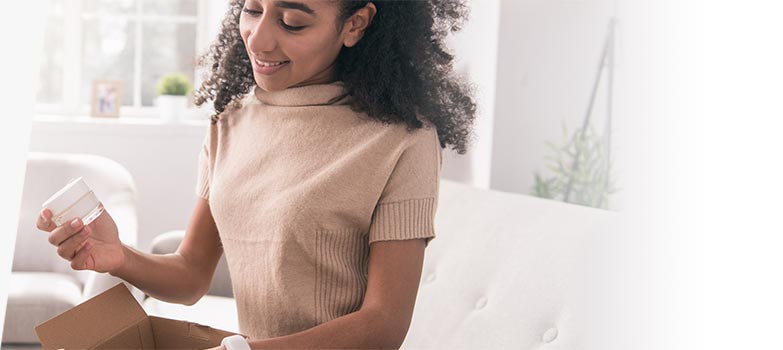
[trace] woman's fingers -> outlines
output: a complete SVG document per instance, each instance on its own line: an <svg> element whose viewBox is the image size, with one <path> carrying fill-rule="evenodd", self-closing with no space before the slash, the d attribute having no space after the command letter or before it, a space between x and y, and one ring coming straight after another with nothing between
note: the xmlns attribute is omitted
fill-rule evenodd
<svg viewBox="0 0 783 350"><path fill-rule="evenodd" d="M50 232L56 228L55 223L51 220L52 216L51 212L48 208L44 208L38 218L36 223L36 227L40 230Z"/></svg>
<svg viewBox="0 0 783 350"><path fill-rule="evenodd" d="M80 218L75 218L71 223L63 225L52 230L48 238L50 245L58 246L74 234L80 231L84 227L82 222Z"/></svg>
<svg viewBox="0 0 783 350"><path fill-rule="evenodd" d="M91 242L87 242L76 254L71 261L70 265L72 269L76 270L80 270L95 269L95 261L92 255L92 250L93 246Z"/></svg>
<svg viewBox="0 0 783 350"><path fill-rule="evenodd" d="M89 237L90 231L89 227L84 227L81 231L73 235L58 246L57 250L57 254L66 260L71 261L75 256L79 250L84 246L87 241Z"/></svg>

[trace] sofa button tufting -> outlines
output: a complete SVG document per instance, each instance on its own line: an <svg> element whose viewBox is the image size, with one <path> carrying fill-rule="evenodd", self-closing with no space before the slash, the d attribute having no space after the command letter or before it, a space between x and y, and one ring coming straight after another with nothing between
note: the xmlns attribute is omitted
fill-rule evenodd
<svg viewBox="0 0 783 350"><path fill-rule="evenodd" d="M484 308L487 304L487 298L483 297L480 297L476 303L476 309L480 309Z"/></svg>
<svg viewBox="0 0 783 350"><path fill-rule="evenodd" d="M435 275L436 274L432 273L427 276L425 281L428 283L430 283L434 281L435 279Z"/></svg>
<svg viewBox="0 0 783 350"><path fill-rule="evenodd" d="M555 328L550 328L544 333L542 337L542 341L545 343L549 343L553 341L557 338L558 334L558 330Z"/></svg>

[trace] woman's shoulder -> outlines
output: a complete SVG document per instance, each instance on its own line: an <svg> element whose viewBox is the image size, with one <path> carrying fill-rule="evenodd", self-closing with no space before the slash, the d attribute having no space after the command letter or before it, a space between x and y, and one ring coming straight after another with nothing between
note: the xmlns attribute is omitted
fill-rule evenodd
<svg viewBox="0 0 783 350"><path fill-rule="evenodd" d="M401 156L404 154L439 154L441 149L437 129L433 123L423 121L422 127L418 128L414 128L405 123L401 123L385 124L379 128L382 129L384 144L383 148L390 152Z"/></svg>
<svg viewBox="0 0 783 350"><path fill-rule="evenodd" d="M408 124L404 123L397 124L399 131L407 144L410 146L414 144L432 144L432 140L437 141L438 137L436 125L424 118L419 118L423 125L419 128L411 128Z"/></svg>

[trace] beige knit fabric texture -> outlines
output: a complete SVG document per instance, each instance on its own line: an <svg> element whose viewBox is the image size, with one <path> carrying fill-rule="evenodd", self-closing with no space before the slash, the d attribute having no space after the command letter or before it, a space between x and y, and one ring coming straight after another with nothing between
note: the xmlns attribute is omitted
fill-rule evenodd
<svg viewBox="0 0 783 350"><path fill-rule="evenodd" d="M196 193L209 201L228 263L237 304L240 332L256 340L296 333L358 310L362 304L367 285L368 257L371 242L391 240L424 239L427 243L436 236L433 227L437 203L442 156L435 126L425 122L426 128L408 131L404 124L385 124L351 110L344 83L339 82L311 85L270 92L257 88L243 100L242 107L223 113L218 123L209 126L200 155Z"/></svg>

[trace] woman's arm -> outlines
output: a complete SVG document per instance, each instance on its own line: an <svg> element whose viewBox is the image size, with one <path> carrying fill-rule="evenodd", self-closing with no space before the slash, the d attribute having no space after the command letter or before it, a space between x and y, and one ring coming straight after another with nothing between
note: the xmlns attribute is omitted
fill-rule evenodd
<svg viewBox="0 0 783 350"><path fill-rule="evenodd" d="M193 212L184 238L177 251L171 254L159 255L141 252L124 245L125 263L119 268L109 273L118 277L130 283L151 296L163 301L188 305L194 304L207 292L219 260L223 252L216 226L207 200L199 198Z"/></svg>
<svg viewBox="0 0 783 350"><path fill-rule="evenodd" d="M355 312L335 319L306 330L286 336L260 340L249 339L249 343L252 349L308 348L328 348L397 349L402 345L409 328L420 281L425 247L423 239L380 241L371 244L368 266L368 285L361 309Z"/></svg>

